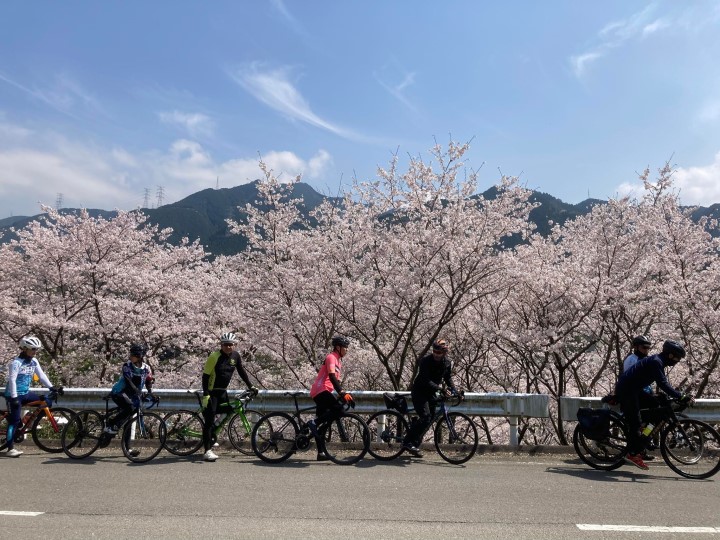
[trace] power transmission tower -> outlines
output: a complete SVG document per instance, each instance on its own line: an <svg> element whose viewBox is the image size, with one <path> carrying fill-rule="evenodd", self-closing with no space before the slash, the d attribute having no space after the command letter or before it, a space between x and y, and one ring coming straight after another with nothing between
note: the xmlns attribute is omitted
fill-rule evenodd
<svg viewBox="0 0 720 540"><path fill-rule="evenodd" d="M164 187L162 186L158 186L157 191L157 207L163 206L162 205L164 200Z"/></svg>
<svg viewBox="0 0 720 540"><path fill-rule="evenodd" d="M63 194L58 192L57 194L55 206L55 209L58 210L62 207L63 201Z"/></svg>
<svg viewBox="0 0 720 540"><path fill-rule="evenodd" d="M216 179L216 188L215 188L216 190L219 189L219 175Z"/></svg>
<svg viewBox="0 0 720 540"><path fill-rule="evenodd" d="M149 208L149 203L150 191L149 187L144 189L143 208Z"/></svg>

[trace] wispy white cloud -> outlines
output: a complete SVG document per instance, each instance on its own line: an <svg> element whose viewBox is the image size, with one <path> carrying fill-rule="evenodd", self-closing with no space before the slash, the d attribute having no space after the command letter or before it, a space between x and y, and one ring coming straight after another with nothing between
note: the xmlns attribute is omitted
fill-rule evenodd
<svg viewBox="0 0 720 540"><path fill-rule="evenodd" d="M289 10L283 1L284 0L271 0L270 4L282 17L285 22L293 31L299 35L307 37L307 33L304 27L298 20Z"/></svg>
<svg viewBox="0 0 720 540"><path fill-rule="evenodd" d="M366 138L350 130L337 125L321 117L313 111L307 101L289 79L289 68L282 68L263 70L259 64L255 63L231 71L230 75L236 83L262 103L288 117L320 128L350 140L366 140Z"/></svg>
<svg viewBox="0 0 720 540"><path fill-rule="evenodd" d="M86 112L106 114L100 103L92 93L83 88L80 83L65 73L56 74L46 86L40 87L35 85L29 86L1 73L0 74L0 81L12 86L26 95L66 115L74 116L80 112Z"/></svg>
<svg viewBox="0 0 720 540"><path fill-rule="evenodd" d="M171 125L181 128L185 132L192 137L209 137L213 136L215 128L215 122L208 116L201 113L190 113L174 110L169 112L165 111L157 113L162 122Z"/></svg>
<svg viewBox="0 0 720 540"><path fill-rule="evenodd" d="M577 78L581 78L587 71L590 64L608 55L612 50L620 47L633 40L639 40L660 32L672 26L673 22L670 17L653 18L654 12L658 9L655 3L649 5L642 10L624 19L612 22L603 27L598 33L596 39L596 44L581 53L571 56L569 60L572 69Z"/></svg>
<svg viewBox="0 0 720 540"><path fill-rule="evenodd" d="M375 77L378 83L390 94L408 108L413 111L417 110L415 106L408 98L405 93L406 89L412 86L415 82L415 72L405 72L402 81L396 84L389 84L382 80L379 74L375 73Z"/></svg>
<svg viewBox="0 0 720 540"><path fill-rule="evenodd" d="M720 150L714 157L714 161L707 165L684 167L677 168L673 174L674 189L678 191L680 200L685 205L702 205L706 206L713 201L720 201ZM637 198L641 198L644 192L643 184L637 183L623 183L618 188L618 195L623 196L629 196Z"/></svg>

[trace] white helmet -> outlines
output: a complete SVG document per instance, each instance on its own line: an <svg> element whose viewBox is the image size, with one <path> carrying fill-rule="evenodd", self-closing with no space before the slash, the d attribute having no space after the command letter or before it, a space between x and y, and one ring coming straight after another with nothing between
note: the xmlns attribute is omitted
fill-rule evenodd
<svg viewBox="0 0 720 540"><path fill-rule="evenodd" d="M222 333L220 340L221 344L227 343L231 343L233 344L237 343L236 335L232 332Z"/></svg>
<svg viewBox="0 0 720 540"><path fill-rule="evenodd" d="M40 340L34 336L26 336L19 340L19 347L22 349L30 348L31 349L41 349L42 347Z"/></svg>

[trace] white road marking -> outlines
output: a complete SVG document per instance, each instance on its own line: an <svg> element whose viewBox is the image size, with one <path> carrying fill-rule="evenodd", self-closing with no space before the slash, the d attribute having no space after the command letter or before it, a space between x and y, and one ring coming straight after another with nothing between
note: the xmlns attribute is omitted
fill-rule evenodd
<svg viewBox="0 0 720 540"><path fill-rule="evenodd" d="M18 516L33 517L44 514L44 512L17 511L1 511L0 509L0 515Z"/></svg>
<svg viewBox="0 0 720 540"><path fill-rule="evenodd" d="M584 524L576 524L580 530L595 531L609 531L632 532L670 533L689 533L720 534L720 527L688 527L676 526L672 527L664 526L621 525Z"/></svg>

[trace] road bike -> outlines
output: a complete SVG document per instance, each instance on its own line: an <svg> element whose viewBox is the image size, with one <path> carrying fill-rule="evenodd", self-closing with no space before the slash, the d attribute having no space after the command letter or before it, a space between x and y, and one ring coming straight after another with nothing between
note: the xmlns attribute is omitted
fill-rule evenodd
<svg viewBox="0 0 720 540"><path fill-rule="evenodd" d="M52 407L53 402L57 402L58 396L64 394L62 386L53 391L50 391L47 395L41 396L39 400L26 403L22 407L31 409L21 418L21 425L15 430L14 437L15 443L20 443L24 441L27 433L30 432L33 440L37 446L45 452L54 453L62 453L61 436L62 430L74 413L72 409L60 407ZM9 418L9 412L0 410L0 450L4 450L7 446L7 434Z"/></svg>
<svg viewBox="0 0 720 540"><path fill-rule="evenodd" d="M300 409L297 396L305 394L301 392L285 392L286 396L292 397L295 408L294 414L282 412L272 412L261 417L253 428L251 439L253 451L262 460L269 463L279 463L288 459L294 452L307 450L311 445L314 438L310 427L303 417L315 410L315 406ZM356 463L364 457L368 450L370 439L370 433L367 425L358 415L348 412L350 404L343 402L343 410L333 420L320 423L316 426L320 448L318 450L325 453L332 462L342 465L348 465Z"/></svg>
<svg viewBox="0 0 720 540"><path fill-rule="evenodd" d="M215 422L214 434L216 441L223 432L227 433L228 438L233 447L242 454L249 455L253 454L250 440L253 427L262 416L260 412L246 408L248 403L257 395L257 391L246 390L238 393L227 403L221 404L218 411L220 418ZM165 448L170 452L179 456L188 456L198 451L203 446L203 438L204 420L202 414L202 392L194 391L201 408L197 411L185 410L174 411L165 415L164 419L167 429Z"/></svg>
<svg viewBox="0 0 720 540"><path fill-rule="evenodd" d="M439 404L433 419L433 441L438 454L446 461L453 464L461 464L467 462L476 452L478 445L477 427L470 417L460 412L449 412L449 408L459 405L464 400L464 392L449 397L445 396L443 392L439 392L435 399ZM404 452L403 443L411 422L417 420L412 418L414 410L408 406L406 396L399 393L384 393L383 397L387 408L371 415L367 422L370 429L371 437L369 453L378 460L387 461L397 458Z"/></svg>
<svg viewBox="0 0 720 540"><path fill-rule="evenodd" d="M660 449L664 462L677 474L690 479L703 479L711 477L720 470L720 434L710 425L702 421L688 418L680 413L690 405L687 401L669 398L663 395L658 395L659 408L640 409L642 421L654 425L646 440L659 433ZM617 469L625 463L628 441L627 437L628 427L623 415L609 409L591 410L605 416L603 429L598 433L593 433L578 423L573 434L573 445L577 454L583 462L595 469L608 471Z"/></svg>
<svg viewBox="0 0 720 540"><path fill-rule="evenodd" d="M118 433L120 433L120 446L126 458L135 463L144 463L156 457L163 448L166 436L166 426L161 416L147 410L157 405L159 400L144 395L134 403L134 410L130 417L125 420L116 433L109 433L105 428L113 424L112 420L121 412L121 408L108 406L112 396L108 394L102 398L106 401L105 414L90 410L77 411L62 431L62 449L69 458L82 459L89 457L99 448L108 446Z"/></svg>

